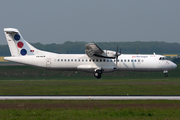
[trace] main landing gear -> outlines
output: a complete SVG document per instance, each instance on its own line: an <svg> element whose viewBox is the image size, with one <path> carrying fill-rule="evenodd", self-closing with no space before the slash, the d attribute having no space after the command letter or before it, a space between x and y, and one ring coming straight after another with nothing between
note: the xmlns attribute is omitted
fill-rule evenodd
<svg viewBox="0 0 180 120"><path fill-rule="evenodd" d="M94 76L98 79L100 79L101 78L102 70L96 70L94 74Z"/></svg>

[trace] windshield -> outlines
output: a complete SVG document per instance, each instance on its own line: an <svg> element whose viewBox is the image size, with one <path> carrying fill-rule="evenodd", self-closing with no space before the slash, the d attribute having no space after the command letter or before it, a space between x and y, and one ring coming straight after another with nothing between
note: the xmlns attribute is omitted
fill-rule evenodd
<svg viewBox="0 0 180 120"><path fill-rule="evenodd" d="M159 60L166 60L166 57L160 57Z"/></svg>

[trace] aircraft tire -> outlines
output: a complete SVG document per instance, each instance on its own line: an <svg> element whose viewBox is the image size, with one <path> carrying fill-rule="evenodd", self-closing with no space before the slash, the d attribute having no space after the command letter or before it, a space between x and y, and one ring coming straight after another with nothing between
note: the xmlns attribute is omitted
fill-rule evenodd
<svg viewBox="0 0 180 120"><path fill-rule="evenodd" d="M97 79L100 79L101 78L101 74L97 72L95 72L94 75Z"/></svg>
<svg viewBox="0 0 180 120"><path fill-rule="evenodd" d="M101 74L98 74L100 75L95 78L99 79L101 78Z"/></svg>
<svg viewBox="0 0 180 120"><path fill-rule="evenodd" d="M168 74L164 74L165 77L168 77Z"/></svg>

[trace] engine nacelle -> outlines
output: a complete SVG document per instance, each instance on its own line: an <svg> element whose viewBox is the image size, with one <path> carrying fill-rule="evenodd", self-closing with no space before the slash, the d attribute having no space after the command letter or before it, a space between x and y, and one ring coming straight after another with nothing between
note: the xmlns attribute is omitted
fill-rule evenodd
<svg viewBox="0 0 180 120"><path fill-rule="evenodd" d="M103 50L106 55L104 56L111 57L116 57L116 52L115 51L107 50Z"/></svg>

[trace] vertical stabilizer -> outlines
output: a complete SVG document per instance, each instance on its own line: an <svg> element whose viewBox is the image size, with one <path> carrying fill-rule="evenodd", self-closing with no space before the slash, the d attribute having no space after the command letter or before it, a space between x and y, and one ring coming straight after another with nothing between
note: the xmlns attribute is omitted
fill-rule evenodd
<svg viewBox="0 0 180 120"><path fill-rule="evenodd" d="M27 42L25 41L20 33L17 29L13 28L4 28L4 30L7 41L11 54L14 57L21 56L34 55L38 53L38 50L32 46Z"/></svg>

